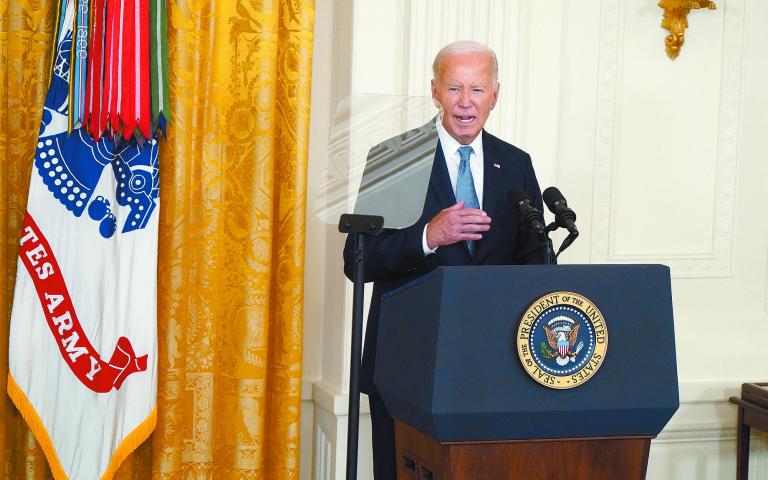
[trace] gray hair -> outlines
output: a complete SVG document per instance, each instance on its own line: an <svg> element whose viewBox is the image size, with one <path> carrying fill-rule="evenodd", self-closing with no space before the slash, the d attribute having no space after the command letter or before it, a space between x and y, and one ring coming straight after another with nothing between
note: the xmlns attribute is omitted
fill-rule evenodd
<svg viewBox="0 0 768 480"><path fill-rule="evenodd" d="M437 80L440 64L445 57L456 54L485 53L489 55L492 61L493 71L493 81L498 84L498 64L495 52L488 46L478 42L472 41L458 41L449 44L440 49L435 57L432 66L433 74L433 78Z"/></svg>

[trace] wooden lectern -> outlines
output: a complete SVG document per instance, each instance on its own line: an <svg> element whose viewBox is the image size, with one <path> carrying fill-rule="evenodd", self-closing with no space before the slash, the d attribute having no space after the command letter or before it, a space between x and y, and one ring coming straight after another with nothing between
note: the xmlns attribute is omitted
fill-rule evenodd
<svg viewBox="0 0 768 480"><path fill-rule="evenodd" d="M398 478L425 480L541 479L644 480L651 439L659 433L679 406L669 269L660 265L524 266L444 267L386 295L382 300L374 381L396 423ZM553 390L537 383L522 369L516 347L517 324L530 303L544 294L561 291L575 292L589 298L602 311L610 337L604 362L593 377L573 389Z"/></svg>

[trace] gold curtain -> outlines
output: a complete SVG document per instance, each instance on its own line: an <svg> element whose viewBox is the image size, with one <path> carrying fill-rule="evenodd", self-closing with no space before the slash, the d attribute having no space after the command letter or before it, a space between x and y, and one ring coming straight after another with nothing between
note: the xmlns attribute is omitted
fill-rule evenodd
<svg viewBox="0 0 768 480"><path fill-rule="evenodd" d="M161 198L158 281L159 374L157 427L151 438L123 463L116 479L151 478L298 478L305 202L314 4L312 0L168 0L172 122L160 153ZM51 478L45 457L4 392L6 388L9 318L15 275L19 236L49 69L52 33L58 2L47 0L0 0L0 233L0 378L0 479Z"/></svg>

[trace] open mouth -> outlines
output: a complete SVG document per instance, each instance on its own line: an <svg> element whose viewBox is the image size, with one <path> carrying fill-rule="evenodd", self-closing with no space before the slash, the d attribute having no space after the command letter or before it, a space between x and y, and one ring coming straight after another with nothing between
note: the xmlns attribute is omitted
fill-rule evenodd
<svg viewBox="0 0 768 480"><path fill-rule="evenodd" d="M475 118L474 116L455 116L455 117L460 124L469 124L473 122Z"/></svg>

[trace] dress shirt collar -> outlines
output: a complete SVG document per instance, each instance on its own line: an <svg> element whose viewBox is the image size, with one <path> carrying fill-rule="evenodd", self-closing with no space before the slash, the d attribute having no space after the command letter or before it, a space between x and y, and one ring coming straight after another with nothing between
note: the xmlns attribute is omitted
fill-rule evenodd
<svg viewBox="0 0 768 480"><path fill-rule="evenodd" d="M436 128L441 147L446 164L452 189L455 195L460 159L458 151L461 144L447 132L441 121L439 116L436 121ZM471 170L476 193L481 209L483 204L484 182L484 158L482 136L482 131L470 144L473 150L469 160L469 165Z"/></svg>

